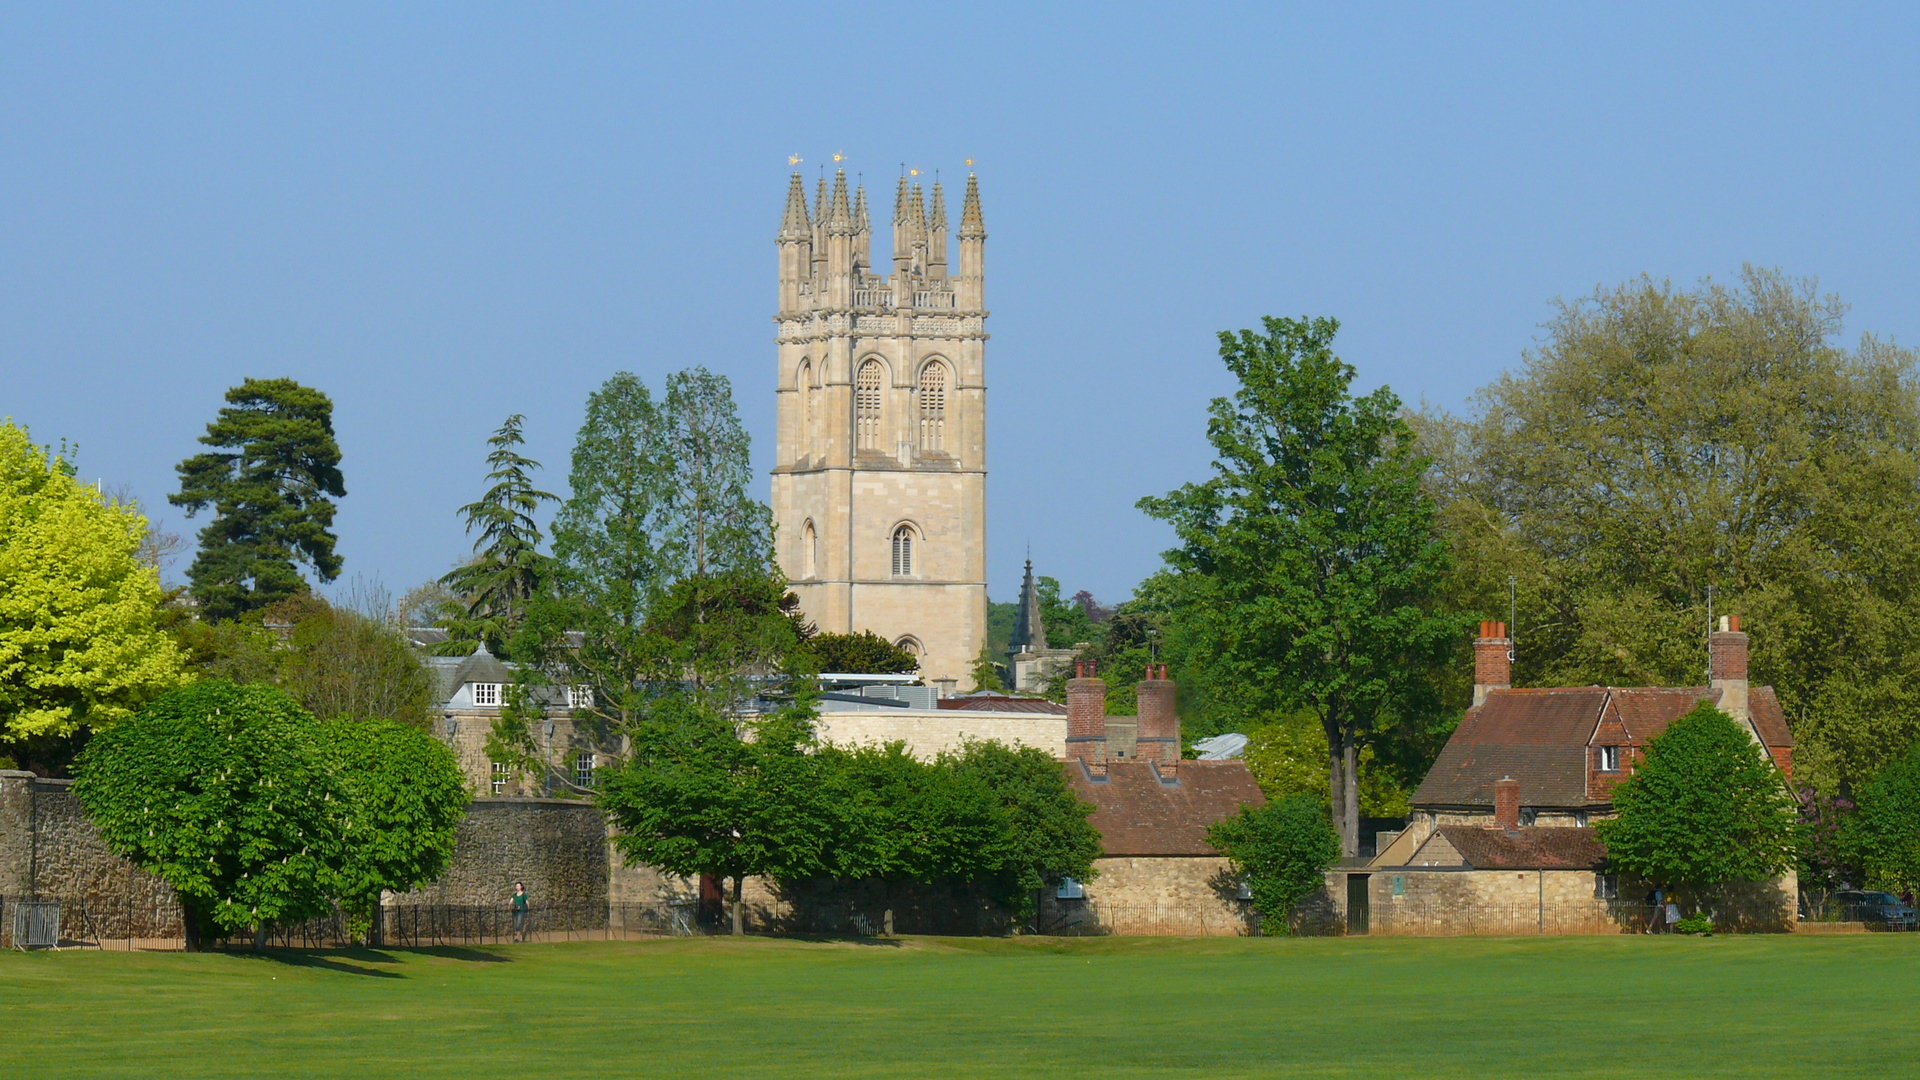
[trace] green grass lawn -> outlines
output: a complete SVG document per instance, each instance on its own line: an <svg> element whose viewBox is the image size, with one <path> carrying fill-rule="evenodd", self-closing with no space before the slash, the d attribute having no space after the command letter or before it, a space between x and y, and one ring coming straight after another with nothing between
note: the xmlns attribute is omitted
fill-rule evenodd
<svg viewBox="0 0 1920 1080"><path fill-rule="evenodd" d="M0 1072L43 1077L138 1076L487 1077L1044 1077L1529 1076L1636 1077L1911 1075L1920 1068L1920 935L1840 937L1203 940L1133 939L913 939L884 943L704 939L382 951L213 955L77 952L0 955L0 1008L12 1047Z"/></svg>

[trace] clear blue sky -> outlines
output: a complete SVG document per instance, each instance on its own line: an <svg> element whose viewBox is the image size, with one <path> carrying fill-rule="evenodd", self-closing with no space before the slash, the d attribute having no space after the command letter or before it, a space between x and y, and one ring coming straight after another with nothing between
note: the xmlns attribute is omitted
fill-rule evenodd
<svg viewBox="0 0 1920 1080"><path fill-rule="evenodd" d="M246 376L290 375L332 395L349 491L337 520L346 567L399 591L444 570L468 548L454 509L479 491L484 436L519 411L557 490L586 393L619 368L648 379L697 362L732 377L763 471L771 442L775 235L791 152L814 165L839 150L883 192L902 161L957 179L976 158L988 227L990 591L1010 600L1027 543L1040 570L1115 600L1156 567L1170 534L1132 509L1135 499L1205 475L1204 405L1229 387L1212 334L1273 314L1334 314L1361 382L1457 409L1533 342L1551 302L1644 272L1688 282L1754 262L1812 276L1853 304L1848 331L1920 340L1920 18L1914 5L1433 5L894 5L432 7L381 5L6 5L0 20L0 406L42 441L76 440L84 474L129 485L172 530L193 530L163 499L226 388Z"/></svg>

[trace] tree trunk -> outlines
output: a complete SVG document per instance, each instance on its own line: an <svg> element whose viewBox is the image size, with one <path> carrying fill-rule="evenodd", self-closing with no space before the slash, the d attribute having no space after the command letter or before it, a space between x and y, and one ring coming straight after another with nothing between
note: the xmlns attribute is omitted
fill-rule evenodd
<svg viewBox="0 0 1920 1080"><path fill-rule="evenodd" d="M203 951L205 946L200 925L200 913L196 905L184 898L180 898L185 950L189 952Z"/></svg>
<svg viewBox="0 0 1920 1080"><path fill-rule="evenodd" d="M1351 730L1343 733L1343 774L1344 788L1342 798L1343 806L1341 836L1343 853L1350 858L1358 855L1359 814L1357 788L1357 746Z"/></svg>
<svg viewBox="0 0 1920 1080"><path fill-rule="evenodd" d="M1329 718L1322 721L1329 751L1328 763L1330 816L1340 840L1343 857L1357 856L1358 819L1357 814L1357 762L1351 734L1339 720Z"/></svg>
<svg viewBox="0 0 1920 1080"><path fill-rule="evenodd" d="M733 892L731 921L732 925L731 931L734 936L741 936L744 932L744 927L742 899L743 885L743 876L737 872L733 877Z"/></svg>

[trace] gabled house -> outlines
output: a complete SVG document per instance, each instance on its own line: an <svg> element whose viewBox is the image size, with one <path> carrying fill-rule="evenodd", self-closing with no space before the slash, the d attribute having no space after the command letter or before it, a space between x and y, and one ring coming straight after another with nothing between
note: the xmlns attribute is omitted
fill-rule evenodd
<svg viewBox="0 0 1920 1080"><path fill-rule="evenodd" d="M1227 859L1206 840L1207 830L1216 822L1267 801L1243 759L1183 760L1175 684L1162 664L1137 684L1138 716L1106 716L1106 685L1090 665L1080 665L1068 686L1066 756L1061 765L1074 792L1095 808L1089 819L1100 834L1103 851L1092 882L1065 881L1044 895L1039 922L1044 932L1182 935L1236 935L1250 933L1258 924Z"/></svg>
<svg viewBox="0 0 1920 1080"><path fill-rule="evenodd" d="M1514 644L1503 623L1483 623L1475 645L1474 702L1410 801L1413 812L1405 831L1379 835L1376 855L1367 866L1346 871L1334 890L1344 901L1349 932L1424 933L1610 932L1642 925L1647 914L1610 868L1593 822L1613 814L1612 791L1644 757L1647 745L1701 701L1711 702L1746 728L1756 747L1790 777L1793 741L1773 688L1749 686L1748 637L1729 616L1709 638L1709 676L1706 686L1512 688ZM1732 918L1752 926L1777 928L1791 923L1797 883L1791 877L1740 892Z"/></svg>

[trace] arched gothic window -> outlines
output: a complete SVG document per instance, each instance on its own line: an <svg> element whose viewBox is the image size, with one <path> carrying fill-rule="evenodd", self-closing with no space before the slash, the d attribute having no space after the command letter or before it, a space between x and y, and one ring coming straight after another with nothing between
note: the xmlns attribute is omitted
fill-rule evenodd
<svg viewBox="0 0 1920 1080"><path fill-rule="evenodd" d="M883 376L883 365L877 360L869 359L859 368L855 391L856 447L862 450L881 449L880 425Z"/></svg>
<svg viewBox="0 0 1920 1080"><path fill-rule="evenodd" d="M947 386L946 368L942 363L934 362L926 365L922 372L919 385L920 445L921 452L936 452L944 450L944 429Z"/></svg>
<svg viewBox="0 0 1920 1080"><path fill-rule="evenodd" d="M795 453L796 458L810 456L813 452L813 433L812 426L814 401L813 397L811 364L803 360L797 372L795 389L797 393L798 407Z"/></svg>
<svg viewBox="0 0 1920 1080"><path fill-rule="evenodd" d="M923 647L917 639L910 635L901 638L895 642L896 647L917 658L922 656L924 651Z"/></svg>
<svg viewBox="0 0 1920 1080"><path fill-rule="evenodd" d="M813 579L817 577L817 536L814 523L809 519L804 526L802 534L802 579Z"/></svg>
<svg viewBox="0 0 1920 1080"><path fill-rule="evenodd" d="M808 426L805 432L806 445L810 454L818 454L824 452L820 430L823 424L820 409L821 392L820 379L823 373L809 371L803 394L805 405L804 413L807 419Z"/></svg>
<svg viewBox="0 0 1920 1080"><path fill-rule="evenodd" d="M910 526L902 525L896 528L892 536L892 575L898 577L908 577L913 575L913 532Z"/></svg>

